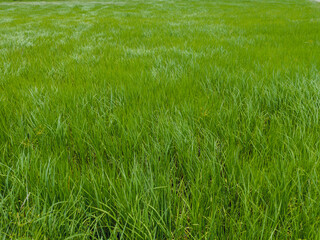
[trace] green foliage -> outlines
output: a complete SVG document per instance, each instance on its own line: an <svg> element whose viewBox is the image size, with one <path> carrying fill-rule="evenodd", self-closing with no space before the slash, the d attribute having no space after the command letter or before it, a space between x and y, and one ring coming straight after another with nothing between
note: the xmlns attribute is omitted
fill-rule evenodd
<svg viewBox="0 0 320 240"><path fill-rule="evenodd" d="M4 239L287 239L319 239L320 215L319 165L320 153L320 111L320 35L319 4L311 1L233 1L180 1L139 1L88 3L0 3L0 236Z"/></svg>

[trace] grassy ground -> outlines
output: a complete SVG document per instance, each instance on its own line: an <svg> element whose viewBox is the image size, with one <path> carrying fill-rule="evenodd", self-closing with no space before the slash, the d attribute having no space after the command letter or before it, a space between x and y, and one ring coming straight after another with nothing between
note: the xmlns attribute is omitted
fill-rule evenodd
<svg viewBox="0 0 320 240"><path fill-rule="evenodd" d="M161 1L140 1L93 3L29 4L21 3L0 5L0 239L267 239L320 239L320 72L320 3L302 0L274 1L269 0Z"/></svg>

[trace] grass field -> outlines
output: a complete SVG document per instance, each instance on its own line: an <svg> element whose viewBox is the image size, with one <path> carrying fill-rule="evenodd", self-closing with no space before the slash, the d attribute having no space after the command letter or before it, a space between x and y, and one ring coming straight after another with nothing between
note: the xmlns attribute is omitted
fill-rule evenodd
<svg viewBox="0 0 320 240"><path fill-rule="evenodd" d="M320 2L300 0L206 0L149 1L138 0L113 2L0 2L0 239L320 239Z"/></svg>

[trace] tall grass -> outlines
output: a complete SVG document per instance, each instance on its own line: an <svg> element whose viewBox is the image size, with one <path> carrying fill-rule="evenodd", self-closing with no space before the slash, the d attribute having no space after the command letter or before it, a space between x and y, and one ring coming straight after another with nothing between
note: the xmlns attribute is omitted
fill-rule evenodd
<svg viewBox="0 0 320 240"><path fill-rule="evenodd" d="M0 4L0 235L2 239L285 239L319 239L320 215L319 163L320 105L320 34L319 4L308 1L234 1L180 1L129 1L109 3L13 4Z"/></svg>

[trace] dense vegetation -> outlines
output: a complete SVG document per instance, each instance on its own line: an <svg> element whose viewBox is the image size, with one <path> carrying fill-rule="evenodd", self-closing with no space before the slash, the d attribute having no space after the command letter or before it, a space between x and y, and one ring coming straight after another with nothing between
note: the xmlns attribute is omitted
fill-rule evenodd
<svg viewBox="0 0 320 240"><path fill-rule="evenodd" d="M255 0L250 1L230 0L198 1L140 1L74 3L0 3L0 235L2 239L258 239L320 239L320 72L320 3L302 0L284 1Z"/></svg>

